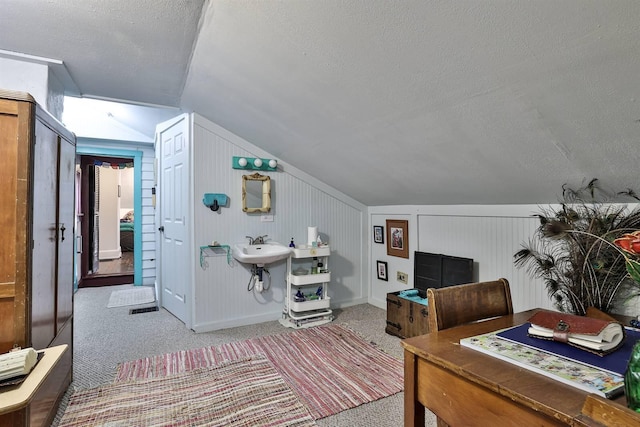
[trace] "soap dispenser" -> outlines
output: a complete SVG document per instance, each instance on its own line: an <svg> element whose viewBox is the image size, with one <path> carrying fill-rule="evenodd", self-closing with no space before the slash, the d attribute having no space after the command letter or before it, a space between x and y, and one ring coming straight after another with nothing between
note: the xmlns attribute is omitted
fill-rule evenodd
<svg viewBox="0 0 640 427"><path fill-rule="evenodd" d="M291 238L291 242L289 243L289 247L294 248L295 248L295 245L294 240L295 239Z"/></svg>

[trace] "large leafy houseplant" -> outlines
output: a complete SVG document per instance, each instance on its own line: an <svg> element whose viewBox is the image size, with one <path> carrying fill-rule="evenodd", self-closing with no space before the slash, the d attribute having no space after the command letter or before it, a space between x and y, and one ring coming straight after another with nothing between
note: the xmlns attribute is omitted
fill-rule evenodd
<svg viewBox="0 0 640 427"><path fill-rule="evenodd" d="M541 224L532 238L514 257L516 266L527 268L530 275L543 279L549 296L558 310L583 316L590 305L606 312L615 312L619 303L627 298L640 295L640 265L638 258L640 249L640 207L631 209L626 205L614 204L610 202L613 198L640 200L634 191L629 189L614 193L609 193L599 188L597 178L578 189L572 189L564 185L559 207L542 209L537 215Z"/></svg>

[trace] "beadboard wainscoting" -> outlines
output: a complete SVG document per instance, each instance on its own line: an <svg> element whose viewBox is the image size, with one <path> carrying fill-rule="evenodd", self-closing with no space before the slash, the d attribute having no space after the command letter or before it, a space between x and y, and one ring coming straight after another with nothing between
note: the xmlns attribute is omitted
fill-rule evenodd
<svg viewBox="0 0 640 427"><path fill-rule="evenodd" d="M504 277L510 282L513 306L516 312L527 310L536 307L553 308L542 280L531 280L525 268L517 268L514 264L514 254L521 249L521 244L528 241L539 225L538 218L509 216L448 216L418 215L419 231L419 246L421 251L441 253L474 259L474 272L476 281L486 281Z"/></svg>
<svg viewBox="0 0 640 427"><path fill-rule="evenodd" d="M539 207L532 205L484 206L469 205L467 206L403 206L370 208L371 229L374 225L384 225L386 219L405 219L409 221L409 243L410 255L409 260L386 255L386 245L372 244L370 268L373 270L370 302L382 308L386 307L386 294L413 287L414 251L431 252L474 259L474 280L485 281L505 277L510 281L514 310L520 311L535 307L553 308L542 280L530 278L525 269L515 268L513 255L521 248L521 244L528 241L539 224L538 219L531 216ZM375 271L376 260L388 261L388 282L376 280ZM408 272L409 281L406 285L395 280L397 271Z"/></svg>
<svg viewBox="0 0 640 427"><path fill-rule="evenodd" d="M297 244L306 243L308 226L317 226L322 240L330 243L331 297L332 308L366 303L368 299L366 228L366 207L278 159L278 170L260 172L271 177L272 209L268 214L247 214L242 211L241 196L242 176L249 171L232 169L232 157L275 157L196 114L193 118L193 238L194 248L209 244L214 240L224 245L247 241L246 236L268 235L267 239L288 245L292 237ZM267 265L270 275L270 288L262 293L247 290L252 268L220 253L206 258L207 269L200 268L198 252L193 260L193 330L200 332L275 320L281 317L284 304L286 259ZM203 193L223 193L229 197L228 205L214 212L202 204ZM269 217L269 221L262 221L264 215Z"/></svg>

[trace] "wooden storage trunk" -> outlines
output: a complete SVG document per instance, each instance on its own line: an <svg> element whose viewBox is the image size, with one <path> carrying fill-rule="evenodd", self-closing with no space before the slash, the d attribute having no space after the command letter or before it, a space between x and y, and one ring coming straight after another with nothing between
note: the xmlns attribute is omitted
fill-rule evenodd
<svg viewBox="0 0 640 427"><path fill-rule="evenodd" d="M422 298L426 298L426 289L431 287L438 288L472 282L474 265L473 259L416 251L414 255L414 286ZM390 334L405 338L429 333L428 318L428 309L427 305L399 296L401 292L387 293L387 325L385 331Z"/></svg>
<svg viewBox="0 0 640 427"><path fill-rule="evenodd" d="M401 338L408 338L419 335L425 334L429 332L428 317L428 306L399 296L400 292L387 293L387 310L386 333L397 336Z"/></svg>

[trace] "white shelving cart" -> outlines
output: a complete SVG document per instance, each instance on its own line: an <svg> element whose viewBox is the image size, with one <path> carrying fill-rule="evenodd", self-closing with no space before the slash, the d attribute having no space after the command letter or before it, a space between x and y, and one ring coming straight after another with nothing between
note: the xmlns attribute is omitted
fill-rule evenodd
<svg viewBox="0 0 640 427"><path fill-rule="evenodd" d="M287 287L285 299L285 305L280 323L284 326L298 329L311 327L331 322L333 318L328 291L331 274L328 267L328 261L330 253L330 247L319 247L293 248L291 254L287 260L287 274L286 279ZM322 271L312 274L312 264L313 258L317 258L322 264Z"/></svg>

